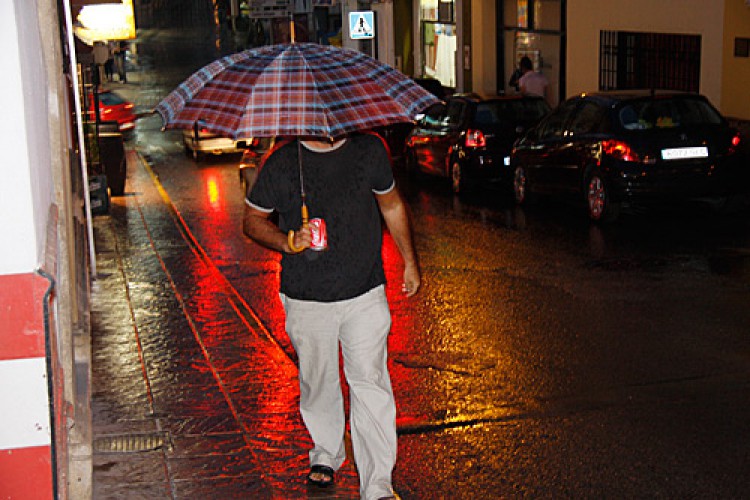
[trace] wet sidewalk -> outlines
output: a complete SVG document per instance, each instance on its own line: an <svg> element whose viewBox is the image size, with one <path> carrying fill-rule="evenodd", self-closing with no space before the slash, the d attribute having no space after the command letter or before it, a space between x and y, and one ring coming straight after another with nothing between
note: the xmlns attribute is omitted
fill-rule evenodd
<svg viewBox="0 0 750 500"><path fill-rule="evenodd" d="M149 166L134 149L127 151L128 181L125 196L113 198L109 215L96 217L94 228L98 274L92 285L92 402L94 445L94 499L357 498L357 477L350 462L338 473L336 486L328 490L308 489L305 480L309 440L298 413L297 366L265 330L247 304L195 242Z"/></svg>

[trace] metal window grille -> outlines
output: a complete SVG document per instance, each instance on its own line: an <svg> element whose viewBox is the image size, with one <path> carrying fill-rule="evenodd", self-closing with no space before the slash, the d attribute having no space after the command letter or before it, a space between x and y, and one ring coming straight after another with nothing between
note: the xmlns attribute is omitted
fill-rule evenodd
<svg viewBox="0 0 750 500"><path fill-rule="evenodd" d="M700 35L687 35L609 31L600 31L600 67L599 90L649 88L699 92L701 40Z"/></svg>

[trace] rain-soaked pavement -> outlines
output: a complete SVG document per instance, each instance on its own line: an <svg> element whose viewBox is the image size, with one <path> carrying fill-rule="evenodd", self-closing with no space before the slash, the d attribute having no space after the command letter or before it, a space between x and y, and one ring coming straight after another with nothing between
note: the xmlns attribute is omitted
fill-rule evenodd
<svg viewBox="0 0 750 500"><path fill-rule="evenodd" d="M402 181L415 221L415 237L426 281L420 295L406 301L397 292L400 262L389 238L384 253L394 322L389 344L391 372L398 405L399 457L393 483L403 499L586 498L743 498L750 492L750 337L750 226L746 211L724 218L699 213L626 216L615 228L598 228L581 221L577 210L563 205L522 212L494 200L465 201L448 196L439 182L416 186ZM95 218L98 270L92 297L95 459L95 498L357 498L356 471L348 461L331 490L309 490L304 481L308 439L297 412L298 392L294 354L285 335L277 295L277 259L243 238L239 231L243 204L234 158L194 163L181 154L179 132L160 132L158 117L144 117L129 148L126 196L114 198L110 214ZM191 43L186 37L144 44L129 84L112 84L146 111L187 74L186 66L168 65L158 53Z"/></svg>

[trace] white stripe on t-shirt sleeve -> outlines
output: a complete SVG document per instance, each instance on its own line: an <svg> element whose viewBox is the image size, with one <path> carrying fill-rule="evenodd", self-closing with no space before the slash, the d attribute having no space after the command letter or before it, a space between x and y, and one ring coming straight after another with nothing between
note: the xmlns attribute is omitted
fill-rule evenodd
<svg viewBox="0 0 750 500"><path fill-rule="evenodd" d="M390 186L386 189L381 191L372 189L373 193L380 195L385 194L386 194L391 191L395 188L395 179Z"/></svg>
<svg viewBox="0 0 750 500"><path fill-rule="evenodd" d="M259 211L266 213L270 213L274 211L274 209L272 208L267 208L259 206L255 204L254 204L247 199L245 199L245 203L249 206Z"/></svg>

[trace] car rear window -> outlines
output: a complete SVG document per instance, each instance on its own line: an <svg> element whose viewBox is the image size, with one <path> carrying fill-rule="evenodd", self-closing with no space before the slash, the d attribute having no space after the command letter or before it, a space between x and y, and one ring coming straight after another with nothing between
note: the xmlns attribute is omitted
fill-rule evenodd
<svg viewBox="0 0 750 500"><path fill-rule="evenodd" d="M480 125L491 125L493 126L504 125L514 126L518 124L527 124L534 123L542 118L548 110L544 103L541 99L525 100L527 99L520 99L516 100L492 101L477 104L477 109L475 117L475 122Z"/></svg>
<svg viewBox="0 0 750 500"><path fill-rule="evenodd" d="M125 102L123 98L116 94L109 92L99 93L99 99L101 103L108 106L124 104Z"/></svg>
<svg viewBox="0 0 750 500"><path fill-rule="evenodd" d="M675 98L669 99L660 98L632 102L620 108L618 115L622 126L629 130L641 130L657 128L685 127L708 124L722 124L722 119L718 112L708 103L700 99Z"/></svg>

